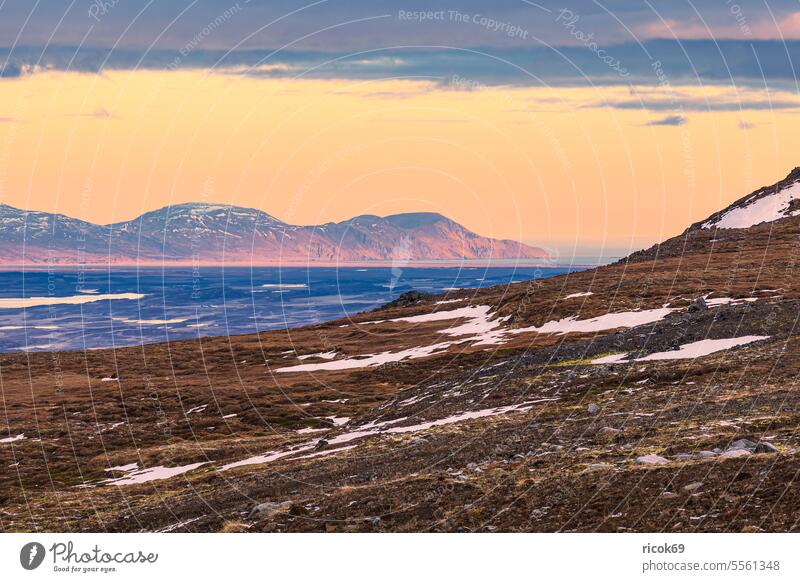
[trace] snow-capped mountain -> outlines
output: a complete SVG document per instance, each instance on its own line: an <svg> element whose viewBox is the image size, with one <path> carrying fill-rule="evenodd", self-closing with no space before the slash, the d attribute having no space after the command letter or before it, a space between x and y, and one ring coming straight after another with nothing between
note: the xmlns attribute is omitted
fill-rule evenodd
<svg viewBox="0 0 800 582"><path fill-rule="evenodd" d="M0 205L0 262L7 264L39 263L72 264L80 262L97 263L173 262L226 263L262 263L317 261L410 261L416 260L537 258L548 256L544 250L508 240L497 240L480 236L442 215L433 213L412 213L381 217L369 215L359 216L346 221L315 226L298 226L285 223L259 210L219 204L185 203L149 212L129 221L105 225L99 225L57 214L26 211Z"/></svg>

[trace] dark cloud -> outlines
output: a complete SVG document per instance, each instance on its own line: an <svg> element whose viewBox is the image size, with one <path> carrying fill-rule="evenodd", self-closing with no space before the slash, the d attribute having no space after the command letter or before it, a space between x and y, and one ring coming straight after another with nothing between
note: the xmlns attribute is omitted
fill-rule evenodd
<svg viewBox="0 0 800 582"><path fill-rule="evenodd" d="M651 121L646 124L648 126L680 126L685 125L688 121L684 116L678 115L672 115L656 120Z"/></svg>
<svg viewBox="0 0 800 582"><path fill-rule="evenodd" d="M660 85L668 92L670 86L701 83L798 88L798 72L795 63L800 63L800 41L763 41L653 40L642 44L628 43L605 47L601 53L585 46L534 46L493 48L435 47L373 48L352 52L341 52L288 49L210 50L199 43L193 49L81 48L62 46L0 48L0 62L5 62L6 76L18 76L28 71L53 69L89 72L116 69L152 69L213 68L219 72L271 78L324 78L369 79L408 77L433 79L446 84L456 76L474 84L543 86L584 85ZM790 104L773 103L759 106L779 108ZM621 103L620 108L638 106ZM609 62L621 64L610 67Z"/></svg>
<svg viewBox="0 0 800 582"><path fill-rule="evenodd" d="M767 0L766 4L741 1L734 11L732 3L719 0L675 0L668 2L647 2L643 0L539 0L530 3L522 0L400 0L127 0L45 0L37 3L29 0L5 0L0 3L0 38L15 39L18 45L40 46L51 44L136 48L177 49L187 44L214 21L221 24L201 40L205 49L261 48L291 45L295 50L347 51L397 45L436 45L476 48L520 47L537 43L534 38L556 46L583 44L573 32L578 29L605 46L650 39L655 36L696 35L709 29L714 38L782 38L772 16L779 22L800 9L796 0ZM565 10L578 19L571 30L556 18ZM484 24L477 16L510 26L498 28ZM528 32L525 38L508 33L511 26ZM433 18L413 18L414 13L436 14Z"/></svg>
<svg viewBox="0 0 800 582"><path fill-rule="evenodd" d="M626 110L673 111L701 112L720 111L776 110L800 109L800 101L762 99L764 100L746 99L737 99L733 98L729 101L721 101L716 98L709 98L685 97L677 96L673 97L665 96L664 100L647 99L619 101L605 101L593 103L590 107L607 107Z"/></svg>

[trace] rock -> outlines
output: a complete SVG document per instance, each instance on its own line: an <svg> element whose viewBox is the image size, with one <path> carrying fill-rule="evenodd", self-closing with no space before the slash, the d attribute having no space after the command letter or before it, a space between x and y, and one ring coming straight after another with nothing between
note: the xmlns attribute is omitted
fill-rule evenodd
<svg viewBox="0 0 800 582"><path fill-rule="evenodd" d="M738 439L740 440L733 441L730 445L726 450L726 452L730 451L741 450L746 450L750 452L754 451L757 445L754 442L747 439Z"/></svg>
<svg viewBox="0 0 800 582"><path fill-rule="evenodd" d="M669 499L677 497L677 494L673 492L667 491L663 491L660 495L660 497L667 499Z"/></svg>
<svg viewBox="0 0 800 582"><path fill-rule="evenodd" d="M607 463L595 463L587 465L587 466L582 473L588 473L597 471L612 470L614 469L614 465Z"/></svg>
<svg viewBox="0 0 800 582"><path fill-rule="evenodd" d="M779 449L770 443L763 441L758 443L753 451L755 453L775 453L779 452Z"/></svg>
<svg viewBox="0 0 800 582"><path fill-rule="evenodd" d="M749 456L753 453L745 449L734 449L732 450L728 450L720 454L720 458L724 458L728 459L733 458L737 458Z"/></svg>
<svg viewBox="0 0 800 582"><path fill-rule="evenodd" d="M684 491L688 493L692 493L702 487L703 483L701 482L694 482L683 487L683 491Z"/></svg>
<svg viewBox="0 0 800 582"><path fill-rule="evenodd" d="M406 307L427 299L432 295L413 290L402 293L397 299L396 299L380 307L379 309L384 309L396 307Z"/></svg>
<svg viewBox="0 0 800 582"><path fill-rule="evenodd" d="M692 459L692 455L685 453L681 453L674 455L674 459L680 461L688 461Z"/></svg>
<svg viewBox="0 0 800 582"><path fill-rule="evenodd" d="M592 403L587 406L587 411L591 414L598 414L601 410L599 406L593 403Z"/></svg>
<svg viewBox="0 0 800 582"><path fill-rule="evenodd" d="M603 435L611 436L615 436L621 433L622 432L621 430L610 427L602 427L598 432Z"/></svg>
<svg viewBox="0 0 800 582"><path fill-rule="evenodd" d="M690 313L695 313L704 311L708 310L708 306L703 296L696 299L688 306L687 311Z"/></svg>
<svg viewBox="0 0 800 582"><path fill-rule="evenodd" d="M316 444L314 448L314 450L321 450L327 447L329 443L325 440L324 439L320 439Z"/></svg>
<svg viewBox="0 0 800 582"><path fill-rule="evenodd" d="M289 511L292 506L292 501L285 501L283 502L264 502L253 507L248 516L249 519L255 517L260 518L269 517L275 514Z"/></svg>
<svg viewBox="0 0 800 582"><path fill-rule="evenodd" d="M702 459L715 458L718 454L712 451L704 450L699 452L696 455L697 457Z"/></svg>
<svg viewBox="0 0 800 582"><path fill-rule="evenodd" d="M531 518L538 520L539 520L546 515L547 515L549 507L548 508L538 509L533 509L530 514Z"/></svg>
<svg viewBox="0 0 800 582"><path fill-rule="evenodd" d="M636 462L640 464L651 465L660 465L667 464L671 461L661 456L653 454L637 457Z"/></svg>

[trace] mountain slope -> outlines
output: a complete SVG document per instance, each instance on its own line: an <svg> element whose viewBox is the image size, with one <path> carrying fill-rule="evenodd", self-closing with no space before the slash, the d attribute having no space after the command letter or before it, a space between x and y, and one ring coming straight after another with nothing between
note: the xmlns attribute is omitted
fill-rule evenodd
<svg viewBox="0 0 800 582"><path fill-rule="evenodd" d="M691 225L681 234L644 250L636 252L621 261L628 263L680 256L696 253L711 253L718 254L739 252L745 245L753 248L769 246L775 252L782 249L786 252L794 252L796 232L800 226L800 168L795 168L787 177L772 185L758 189L705 219Z"/></svg>
<svg viewBox="0 0 800 582"><path fill-rule="evenodd" d="M299 226L287 224L259 210L226 205L199 203L187 203L161 208L129 221L102 226L56 214L20 210L3 205L0 209L0 264L73 263L147 263L158 262L240 263L255 264L289 262L389 261L538 258L547 257L546 251L513 241L489 239L476 234L444 216L433 213L412 213L382 217L367 215L340 222L314 226Z"/></svg>
<svg viewBox="0 0 800 582"><path fill-rule="evenodd" d="M445 296L411 294L378 310L308 327L241 336L211 337L130 348L63 353L0 354L6 415L0 463L15 469L0 474L0 506L5 531L183 531L456 532L460 531L713 532L800 531L798 376L800 372L800 280L795 272L800 240L800 216L787 216L745 228L702 228L727 209L668 241L617 264L508 286L451 291ZM440 222L435 216L391 218L359 217L363 228L422 228ZM747 197L733 207L745 207L757 199Z"/></svg>
<svg viewBox="0 0 800 582"><path fill-rule="evenodd" d="M726 208L712 215L705 221L691 226L690 230L699 228L706 229L741 229L796 216L800 213L800 168L795 168L786 178L771 186L762 188L753 193L738 200Z"/></svg>

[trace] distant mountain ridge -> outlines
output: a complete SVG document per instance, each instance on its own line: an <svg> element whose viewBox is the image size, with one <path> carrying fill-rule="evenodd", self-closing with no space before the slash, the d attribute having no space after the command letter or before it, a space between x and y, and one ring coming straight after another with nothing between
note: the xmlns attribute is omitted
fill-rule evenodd
<svg viewBox="0 0 800 582"><path fill-rule="evenodd" d="M318 262L325 263L375 261L468 260L527 259L548 257L545 250L514 241L482 237L439 213L407 213L384 217L364 215L340 222L313 226L289 225L259 210L228 205L192 202L164 207L144 214L132 220L105 225L100 225L58 214L22 210L0 204L0 264L48 264L219 263L274 264L284 262Z"/></svg>

